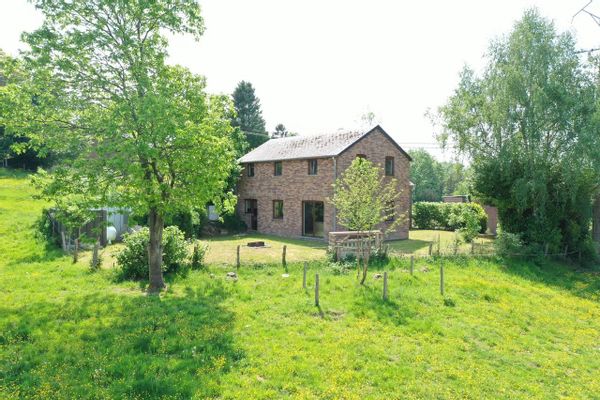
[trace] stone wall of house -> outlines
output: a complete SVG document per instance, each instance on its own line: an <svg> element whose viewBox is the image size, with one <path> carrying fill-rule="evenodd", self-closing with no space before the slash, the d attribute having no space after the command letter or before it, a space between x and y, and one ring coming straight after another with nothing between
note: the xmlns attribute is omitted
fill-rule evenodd
<svg viewBox="0 0 600 400"><path fill-rule="evenodd" d="M256 199L258 204L258 232L291 237L302 237L303 221L303 201L324 201L324 231L325 238L332 227L332 206L328 204L326 198L331 197L333 192L332 185L334 179L333 162L331 158L317 159L318 167L317 175L308 175L308 160L290 160L282 162L282 173L279 177L274 175L274 162L268 162L254 163L254 177L248 177L245 165L238 186L238 200L237 211L250 228L250 214L246 214L244 208L246 199ZM273 200L283 200L283 219L273 219Z"/></svg>
<svg viewBox="0 0 600 400"><path fill-rule="evenodd" d="M388 231L385 237L386 240L397 239L408 239L409 230L411 199L410 176L410 161L382 132L376 131L358 141L339 156L337 158L337 164L338 174L350 166L352 162L357 155L364 155L369 160L380 167L383 172L386 157L394 157L394 177L397 181L397 189L401 193L396 204L397 210L403 217L402 222L396 227L395 231ZM387 232L388 222L377 228ZM335 230L344 230L345 228L338 225ZM386 177L385 180L388 181L393 177Z"/></svg>
<svg viewBox="0 0 600 400"><path fill-rule="evenodd" d="M250 228L252 215L245 213L245 199L256 199L258 207L258 232L290 237L298 237L303 235L303 201L320 201L324 203L324 240L330 231L347 229L339 224L334 223L335 210L327 201L333 194L333 182L351 163L358 154L363 154L371 161L378 164L383 170L386 156L394 157L395 169L395 177L398 181L398 189L401 193L396 205L399 210L405 217L395 232L389 232L385 239L408 239L410 202L409 160L382 132L375 131L357 142L336 158L326 158L318 159L318 175L308 175L308 160L290 160L282 162L282 175L274 176L274 162L264 162L254 163L254 177L248 177L245 164L238 186L238 200L237 211ZM273 200L283 200L284 215L282 219L273 219ZM385 229L387 223L380 228Z"/></svg>

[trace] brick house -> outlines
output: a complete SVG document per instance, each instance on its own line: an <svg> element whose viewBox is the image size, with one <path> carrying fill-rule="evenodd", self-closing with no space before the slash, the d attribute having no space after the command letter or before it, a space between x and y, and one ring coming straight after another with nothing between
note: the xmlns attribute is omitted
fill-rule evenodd
<svg viewBox="0 0 600 400"><path fill-rule="evenodd" d="M365 157L382 168L386 175L397 179L400 195L394 206L407 218L392 232L388 232L387 239L408 239L411 192L409 177L410 157L379 125L366 132L339 132L327 135L301 136L270 140L240 158L243 169L237 188L238 202L237 211L250 230L287 237L315 237L326 238L330 231L346 230L336 220L336 209L326 200L333 196L333 183L356 157Z"/></svg>

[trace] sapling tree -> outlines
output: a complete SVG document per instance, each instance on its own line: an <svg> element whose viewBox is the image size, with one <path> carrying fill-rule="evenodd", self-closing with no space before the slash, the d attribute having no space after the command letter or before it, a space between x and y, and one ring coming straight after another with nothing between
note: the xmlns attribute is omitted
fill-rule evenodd
<svg viewBox="0 0 600 400"><path fill-rule="evenodd" d="M82 237L82 228L94 219L94 213L89 207L84 199L76 195L71 195L57 199L53 213L54 218L62 224L70 239L73 239L73 263L77 263ZM65 248L65 238L63 235L62 240Z"/></svg>
<svg viewBox="0 0 600 400"><path fill-rule="evenodd" d="M357 265L358 273L362 272L361 284L365 283L371 250L370 244L373 238L366 233L378 227L384 227L384 232L396 229L403 220L405 216L400 213L396 202L401 193L398 189L397 179L384 176L384 170L363 158L356 158L334 183L334 196L328 201L336 208L338 222L352 231L364 232L364 236L359 242Z"/></svg>
<svg viewBox="0 0 600 400"><path fill-rule="evenodd" d="M223 193L229 173L235 168L235 156L230 123L233 107L228 96L210 96L205 93L205 80L182 67L166 65L168 43L164 33L192 35L197 40L204 31L199 5L193 0L131 1L99 0L33 0L46 19L40 29L22 36L31 49L24 54L23 61L31 77L19 85L6 85L0 92L0 125L5 125L7 130L27 135L40 149L65 150L77 155L73 160L65 160L53 173L57 197L79 192L84 199L110 206L125 207L136 213L148 215L150 238L148 249L150 292L159 291L164 287L161 242L166 215L213 201L220 209L231 209L235 203L233 195Z"/></svg>

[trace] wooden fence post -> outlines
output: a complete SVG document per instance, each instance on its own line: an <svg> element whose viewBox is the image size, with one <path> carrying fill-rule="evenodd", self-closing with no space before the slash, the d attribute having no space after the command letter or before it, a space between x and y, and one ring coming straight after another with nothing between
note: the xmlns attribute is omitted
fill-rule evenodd
<svg viewBox="0 0 600 400"><path fill-rule="evenodd" d="M303 277L303 289L306 289L306 285L307 271L307 262L304 262Z"/></svg>
<svg viewBox="0 0 600 400"><path fill-rule="evenodd" d="M282 265L284 269L287 269L286 260L286 250L287 246L285 245L284 244L282 251Z"/></svg>
<svg viewBox="0 0 600 400"><path fill-rule="evenodd" d="M471 254L473 255L475 252L475 241L474 239L471 243Z"/></svg>
<svg viewBox="0 0 600 400"><path fill-rule="evenodd" d="M414 273L414 255L411 255L410 264L410 271L411 277Z"/></svg>
<svg viewBox="0 0 600 400"><path fill-rule="evenodd" d="M386 301L388 300L388 278L387 271L385 271L383 277L383 300Z"/></svg>
<svg viewBox="0 0 600 400"><path fill-rule="evenodd" d="M315 306L319 307L319 274L316 274L315 277Z"/></svg>
<svg viewBox="0 0 600 400"><path fill-rule="evenodd" d="M236 268L239 269L240 267L240 245L237 246L236 264Z"/></svg>
<svg viewBox="0 0 600 400"><path fill-rule="evenodd" d="M440 260L440 292L443 297L444 295L444 272L443 261Z"/></svg>
<svg viewBox="0 0 600 400"><path fill-rule="evenodd" d="M431 256L432 254L432 252L433 242L430 242L429 245L428 255Z"/></svg>
<svg viewBox="0 0 600 400"><path fill-rule="evenodd" d="M98 254L99 250L99 243L97 242L95 242L93 249L91 266L93 270L95 270L99 269L100 266Z"/></svg>

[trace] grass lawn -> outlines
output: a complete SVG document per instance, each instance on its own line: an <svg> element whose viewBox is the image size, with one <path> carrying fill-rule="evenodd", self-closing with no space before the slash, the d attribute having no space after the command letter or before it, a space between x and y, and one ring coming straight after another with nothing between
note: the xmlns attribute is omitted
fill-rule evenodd
<svg viewBox="0 0 600 400"><path fill-rule="evenodd" d="M241 262L246 264L273 263L281 262L283 245L286 245L286 260L289 262L296 262L322 259L325 255L327 246L325 242L320 240L302 239L291 239L259 234L244 234L240 235L217 237L203 241L209 244L208 251L206 259L207 263L214 265L219 264L235 265L237 246L240 245L240 256ZM256 248L248 247L247 243L253 241L265 241L266 248Z"/></svg>
<svg viewBox="0 0 600 400"><path fill-rule="evenodd" d="M439 241L439 251L443 254L453 254L454 250L454 243L456 236L455 232L448 231L426 230L411 230L409 233L409 239L392 241L388 242L389 247L392 252L406 254L427 255L429 250L429 243L433 242L432 252L437 253ZM463 243L459 245L458 252L464 254L470 253L471 249L471 244ZM494 241L488 237L482 237L475 239L477 245L488 245Z"/></svg>
<svg viewBox="0 0 600 400"><path fill-rule="evenodd" d="M554 263L543 265L516 261L456 259L445 263L446 297L439 296L439 264L432 259L418 259L415 276L408 274L406 260L394 259L386 268L389 274L390 301L380 300L382 283L371 274L364 288L357 284L353 274L337 275L321 261L310 262L309 289L302 289L301 263L291 262L289 278L284 278L280 267L257 263L243 264L236 282L224 277L229 268L220 264L234 257L234 253L215 258L208 272L192 272L186 277L169 278L169 290L160 296L145 296L139 282L114 283L111 268L92 274L85 263L71 264L71 259L35 240L31 226L43 204L30 198L32 192L23 176L11 177L0 169L0 399L262 399L285 398L314 399L532 399L598 399L600 391L600 276L592 272L576 272L574 268ZM324 250L311 242L289 242L288 257L308 257ZM228 254L236 245L235 240L211 241L211 249ZM314 275L320 273L321 307L313 305ZM277 255L282 242L267 237ZM301 254L291 256L291 245L302 247Z"/></svg>

